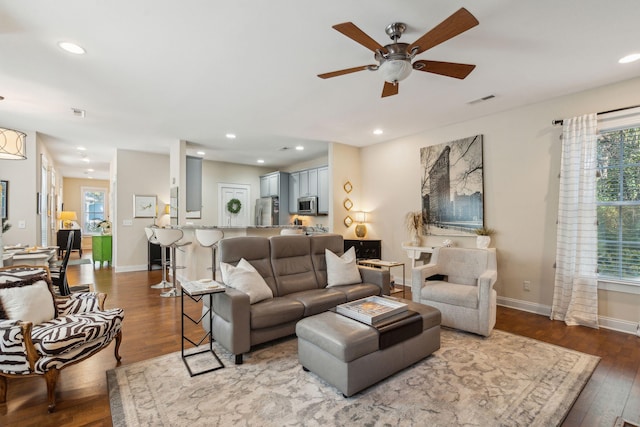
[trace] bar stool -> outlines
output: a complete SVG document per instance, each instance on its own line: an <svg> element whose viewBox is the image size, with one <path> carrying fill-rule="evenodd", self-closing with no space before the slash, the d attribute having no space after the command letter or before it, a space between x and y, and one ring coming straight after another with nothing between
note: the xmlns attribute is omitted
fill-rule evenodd
<svg viewBox="0 0 640 427"><path fill-rule="evenodd" d="M171 250L171 259L170 266L172 270L172 287L167 291L160 294L161 297L177 297L176 282L176 268L185 268L176 266L176 249L188 245L193 242L185 242L181 241L184 235L182 230L178 229L172 229L158 228L154 230L158 243L163 251L168 246Z"/></svg>
<svg viewBox="0 0 640 427"><path fill-rule="evenodd" d="M155 289L172 288L172 284L166 280L166 271L167 267L166 252L165 247L161 247L161 255L162 277L162 281L157 284L149 286ZM155 230L158 228L150 227L145 227L145 233L149 242L152 244L159 245L157 238L155 235Z"/></svg>
<svg viewBox="0 0 640 427"><path fill-rule="evenodd" d="M212 274L213 280L216 280L216 254L217 242L221 240L224 236L223 231L218 229L195 229L195 236L200 245L204 247L210 247L212 250L212 266L207 269L212 269Z"/></svg>

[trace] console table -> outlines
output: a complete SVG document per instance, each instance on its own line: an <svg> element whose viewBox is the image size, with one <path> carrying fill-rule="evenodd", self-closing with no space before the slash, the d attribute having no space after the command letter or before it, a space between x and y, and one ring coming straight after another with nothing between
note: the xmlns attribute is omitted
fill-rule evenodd
<svg viewBox="0 0 640 427"><path fill-rule="evenodd" d="M100 266L105 260L111 266L112 260L112 235L93 235L92 238L92 256L93 262L100 262Z"/></svg>
<svg viewBox="0 0 640 427"><path fill-rule="evenodd" d="M419 260L424 253L432 254L435 247L431 246L413 246L408 243L402 243L402 249L406 251L408 258L410 258L412 262L412 270L415 266L416 260Z"/></svg>
<svg viewBox="0 0 640 427"><path fill-rule="evenodd" d="M61 229L57 231L57 236L58 256L61 257L63 252L66 248L68 236L71 231L75 233L72 247L72 251L77 249L79 252L80 258L82 258L82 233L80 229Z"/></svg>
<svg viewBox="0 0 640 427"><path fill-rule="evenodd" d="M356 259L381 259L381 240L368 240L348 239L344 239L344 250L345 252L352 247L354 247L356 254Z"/></svg>

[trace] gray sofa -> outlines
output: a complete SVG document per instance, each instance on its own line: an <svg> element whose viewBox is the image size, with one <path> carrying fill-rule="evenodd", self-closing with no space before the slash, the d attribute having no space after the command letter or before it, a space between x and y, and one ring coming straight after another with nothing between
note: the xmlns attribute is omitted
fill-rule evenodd
<svg viewBox="0 0 640 427"><path fill-rule="evenodd" d="M343 252L343 237L336 234L321 234L312 236L298 235L280 235L269 238L259 237L240 237L224 239L219 242L220 262L235 265L244 257L261 275L273 293L273 298L250 304L248 295L230 287L223 293L218 293L204 299L203 316L211 306L213 329L212 334L214 339L234 355L236 364L242 363L242 354L250 351L252 346L294 334L297 322L303 318L323 312L342 303L374 295L389 295L389 271L359 266L362 282L357 284L327 287L327 276L325 256L325 248L340 256ZM210 322L202 322L207 330Z"/></svg>

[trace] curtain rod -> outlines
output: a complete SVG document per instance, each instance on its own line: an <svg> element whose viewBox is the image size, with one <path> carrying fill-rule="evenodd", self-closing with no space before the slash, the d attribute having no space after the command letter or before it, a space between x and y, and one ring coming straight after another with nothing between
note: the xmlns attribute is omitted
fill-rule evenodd
<svg viewBox="0 0 640 427"><path fill-rule="evenodd" d="M633 105L635 106L631 106L610 110L596 113L599 115L616 112L622 111L626 110L640 107L640 105ZM555 125L560 125L564 124L562 119L552 120L552 125L557 126Z"/></svg>

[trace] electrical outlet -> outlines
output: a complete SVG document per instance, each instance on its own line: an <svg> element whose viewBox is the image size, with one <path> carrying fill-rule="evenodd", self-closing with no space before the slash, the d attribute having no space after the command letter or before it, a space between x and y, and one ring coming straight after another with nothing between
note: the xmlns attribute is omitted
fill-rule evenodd
<svg viewBox="0 0 640 427"><path fill-rule="evenodd" d="M24 220L19 220L18 223L18 228L21 229L25 229L26 227L26 221Z"/></svg>
<svg viewBox="0 0 640 427"><path fill-rule="evenodd" d="M527 281L523 281L523 289L526 291L530 291L531 289L531 282L526 280Z"/></svg>

